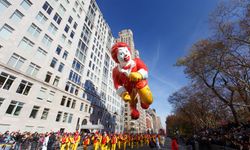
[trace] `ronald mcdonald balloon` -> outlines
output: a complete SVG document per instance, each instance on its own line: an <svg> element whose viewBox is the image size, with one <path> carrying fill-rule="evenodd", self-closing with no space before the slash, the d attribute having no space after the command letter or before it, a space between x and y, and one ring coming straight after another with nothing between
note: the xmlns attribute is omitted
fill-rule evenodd
<svg viewBox="0 0 250 150"><path fill-rule="evenodd" d="M140 115L140 114L136 107L137 102L140 101L140 104L143 109L147 109L151 105L153 101L153 97L150 89L147 82L148 75L148 71L147 67L144 63L140 58L136 58L132 59L131 56L131 51L127 44L122 42L116 42L118 43L114 44L111 50L111 54L113 59L117 64L117 65L113 70L113 79L117 94L126 102L130 103L131 113L131 118L134 119L138 119Z"/></svg>

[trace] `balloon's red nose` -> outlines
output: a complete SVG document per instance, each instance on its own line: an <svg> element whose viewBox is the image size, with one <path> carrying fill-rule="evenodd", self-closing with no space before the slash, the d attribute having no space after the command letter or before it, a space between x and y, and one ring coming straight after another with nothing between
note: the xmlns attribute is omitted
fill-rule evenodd
<svg viewBox="0 0 250 150"><path fill-rule="evenodd" d="M126 55L125 54L124 61L126 61L126 62L130 60L130 56Z"/></svg>

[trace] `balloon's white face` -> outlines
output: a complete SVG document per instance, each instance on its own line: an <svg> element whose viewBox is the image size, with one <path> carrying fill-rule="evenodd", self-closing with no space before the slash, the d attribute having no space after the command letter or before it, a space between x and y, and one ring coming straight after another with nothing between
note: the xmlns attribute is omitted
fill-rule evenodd
<svg viewBox="0 0 250 150"><path fill-rule="evenodd" d="M119 63L123 64L129 62L130 58L131 60L131 56L130 52L127 47L122 47L118 48L117 58L119 62Z"/></svg>

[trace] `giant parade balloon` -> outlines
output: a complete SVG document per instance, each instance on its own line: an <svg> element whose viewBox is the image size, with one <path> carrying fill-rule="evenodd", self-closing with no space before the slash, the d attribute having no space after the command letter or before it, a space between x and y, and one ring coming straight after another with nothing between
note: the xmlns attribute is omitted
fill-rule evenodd
<svg viewBox="0 0 250 150"><path fill-rule="evenodd" d="M129 47L126 43L120 42L116 42L113 46L111 50L111 54L113 59L117 64L117 65L113 70L113 79L117 94L126 102L130 104L131 114L131 118L134 119L138 119L140 115L140 113L137 108L138 101L143 109L148 109L150 105L151 105L153 101L153 97L147 81L148 75L148 71L147 67L143 61L139 58L136 58L132 59L131 55L131 51Z"/></svg>

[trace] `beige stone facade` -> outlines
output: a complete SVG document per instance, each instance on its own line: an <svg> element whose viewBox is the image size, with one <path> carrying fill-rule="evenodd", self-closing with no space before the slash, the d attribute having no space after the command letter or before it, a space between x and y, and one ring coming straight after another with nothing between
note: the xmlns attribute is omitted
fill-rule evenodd
<svg viewBox="0 0 250 150"><path fill-rule="evenodd" d="M115 64L110 55L110 47L115 41L111 33L111 30L104 18L95 0L22 0L4 0L0 2L0 101L0 132L7 130L35 131L42 132L64 130L68 132L72 132L78 129L104 128L105 129L118 132L123 132L123 123L124 104L120 97L115 94L112 77L112 70Z"/></svg>

